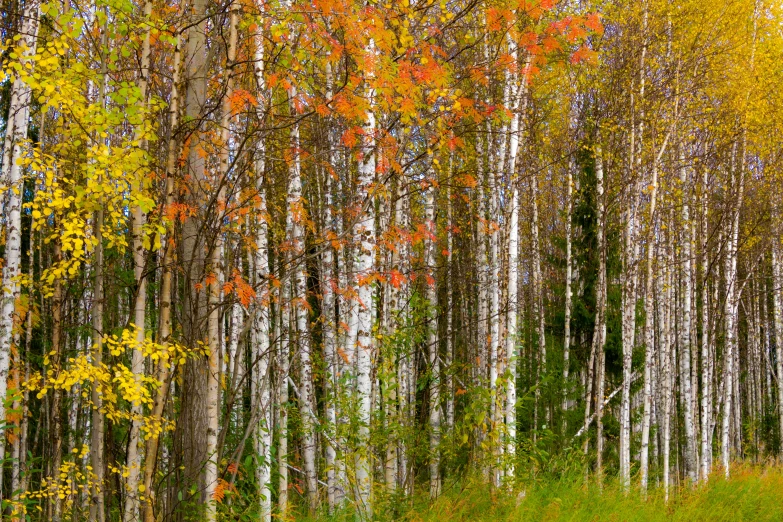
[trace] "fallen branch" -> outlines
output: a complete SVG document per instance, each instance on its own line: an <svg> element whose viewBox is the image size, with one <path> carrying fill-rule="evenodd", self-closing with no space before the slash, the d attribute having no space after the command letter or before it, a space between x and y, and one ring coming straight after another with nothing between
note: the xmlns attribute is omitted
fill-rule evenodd
<svg viewBox="0 0 783 522"><path fill-rule="evenodd" d="M597 416L597 411L591 415L587 421L574 436L572 439L572 441L578 438L583 435L593 421ZM621 391L623 385L620 385L605 399L602 405L602 411L605 406ZM631 377L631 384L633 384L639 376L639 373L634 373Z"/></svg>

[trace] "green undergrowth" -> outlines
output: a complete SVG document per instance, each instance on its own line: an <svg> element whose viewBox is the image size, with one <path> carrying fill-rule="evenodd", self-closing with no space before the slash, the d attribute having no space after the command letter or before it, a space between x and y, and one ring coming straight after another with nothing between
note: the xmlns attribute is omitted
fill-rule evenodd
<svg viewBox="0 0 783 522"><path fill-rule="evenodd" d="M639 521L644 522L667 521L783 521L783 468L742 465L732 469L732 478L728 481L718 474L713 475L708 484L695 487L681 486L671 488L669 503L665 502L661 487L652 487L646 498L641 497L637 486L625 495L618 482L606 480L602 489L596 484L585 486L583 476L573 476L530 484L513 492L492 491L488 485L473 481L447 485L442 497L431 503L424 494L413 499L384 502L377 506L374 519L384 521L398 520L411 522L446 521ZM334 522L355 519L346 513L341 516L323 517L317 520Z"/></svg>

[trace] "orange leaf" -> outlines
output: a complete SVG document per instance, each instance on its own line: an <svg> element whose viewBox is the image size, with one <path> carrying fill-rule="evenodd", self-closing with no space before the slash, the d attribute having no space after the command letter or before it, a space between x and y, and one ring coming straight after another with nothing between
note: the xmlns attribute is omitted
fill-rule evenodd
<svg viewBox="0 0 783 522"><path fill-rule="evenodd" d="M401 284L405 281L405 277L402 273L395 269L393 269L389 275L389 281L394 288L399 288Z"/></svg>
<svg viewBox="0 0 783 522"><path fill-rule="evenodd" d="M600 13L592 13L587 16L585 21L584 26L598 34L602 34L604 32L604 28L602 23L600 20Z"/></svg>

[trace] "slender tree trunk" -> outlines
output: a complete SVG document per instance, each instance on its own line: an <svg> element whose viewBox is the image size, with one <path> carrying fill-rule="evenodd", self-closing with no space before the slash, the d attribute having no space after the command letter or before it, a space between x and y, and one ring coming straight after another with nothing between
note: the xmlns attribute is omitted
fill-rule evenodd
<svg viewBox="0 0 783 522"><path fill-rule="evenodd" d="M573 264L572 253L572 225L573 193L573 165L570 160L567 165L566 180L566 201L565 224L566 258L565 290L563 356L562 410L563 410L562 432L564 436L567 429L567 413L569 409L568 395L569 387L571 333L572 293Z"/></svg>
<svg viewBox="0 0 783 522"><path fill-rule="evenodd" d="M597 306L594 340L596 344L597 381L596 402L597 429L596 456L596 472L600 482L603 476L603 404L602 399L604 395L605 379L605 362L606 318L607 285L606 270L606 214L604 200L604 179L602 149L598 145L595 150L595 169L597 182L596 191L598 222L598 246L599 264Z"/></svg>
<svg viewBox="0 0 783 522"><path fill-rule="evenodd" d="M288 513L288 452L289 440L288 421L289 385L288 380L290 369L291 316L290 311L291 289L290 282L287 277L278 293L279 313L277 319L277 331L272 337L276 339L277 349L277 417L277 439L278 497L278 515L285 518ZM277 266L280 277L284 277L282 264L278 261Z"/></svg>
<svg viewBox="0 0 783 522"><path fill-rule="evenodd" d="M166 208L171 208L175 202L174 185L177 168L176 164L180 149L176 135L179 125L179 114L180 106L179 85L181 60L180 39L178 35L173 58L173 73L169 107L169 118L171 134L168 140L165 193L166 201ZM173 229L172 223L167 223L166 234L162 243L162 269L160 287L160 307L158 321L158 342L165 346L169 344L171 332L172 282L174 258ZM146 501L144 508L144 522L154 522L155 494L152 484L156 466L161 433L154 432L146 442L145 455L144 485ZM156 392L152 415L156 421L162 421L169 383L170 367L175 364L171 361L161 360L157 363L156 378L161 385Z"/></svg>
<svg viewBox="0 0 783 522"><path fill-rule="evenodd" d="M446 324L445 330L446 354L444 377L444 383L446 397L445 420L447 433L452 433L455 423L455 392L453 383L454 367L454 292L454 281L456 269L453 254L454 243L453 236L454 223L453 218L453 193L449 190L446 195L447 213L446 235L447 239L446 252L446 261L447 301L444 315ZM449 177L453 176L453 151L450 155L449 168Z"/></svg>
<svg viewBox="0 0 783 522"><path fill-rule="evenodd" d="M547 362L545 328L544 290L541 266L541 251L539 230L538 193L538 182L537 177L534 173L531 177L531 196L532 218L531 227L533 263L533 293L532 300L533 316L536 321L538 344L538 358L539 362L538 377L535 390L536 404L540 402L542 379L546 378L547 368ZM545 426L549 424L549 408L543 404ZM537 424L534 429L538 429Z"/></svg>
<svg viewBox="0 0 783 522"><path fill-rule="evenodd" d="M775 342L776 352L775 357L777 380L777 393L779 430L783 435L783 295L783 266L781 266L781 259L783 255L780 244L781 240L780 235L773 236L772 255L772 260L773 282L772 286L773 294L773 309Z"/></svg>
<svg viewBox="0 0 783 522"><path fill-rule="evenodd" d="M356 270L358 287L356 352L357 396L359 407L358 445L356 463L357 501L360 518L369 520L372 516L371 498L372 484L369 441L371 408L371 379L374 345L372 336L373 308L373 285L366 279L373 269L375 225L372 188L375 178L376 165L375 154L375 143L376 123L374 111L374 76L372 71L368 71L365 80L365 92L370 104L365 116L364 133L357 185L358 194L365 199L360 217L354 228L354 244L357 248L356 257ZM376 53L375 43L371 39L364 53L369 57L373 57Z"/></svg>
<svg viewBox="0 0 783 522"><path fill-rule="evenodd" d="M497 433L500 426L500 400L498 383L500 360L499 362L500 322L499 318L500 310L500 299L499 276L500 265L499 246L499 232L493 228L490 237L490 246L489 259L490 267L489 298L490 302L489 313L489 326L490 344L489 348L490 380L490 394L491 400L490 413L491 417L490 424L491 429ZM493 464L494 470L493 482L495 486L499 485L500 473L499 463L502 453L502 446L494 443L492 449L496 460ZM489 173L493 181L490 198L491 202L491 216L498 216L497 191L499 190L494 173Z"/></svg>
<svg viewBox="0 0 783 522"><path fill-rule="evenodd" d="M61 371L62 344L64 344L63 325L64 306L63 285L58 278L54 283L51 313L52 313L52 322L51 351L53 355L50 360L55 379ZM50 419L48 428L51 448L51 462L48 476L55 477L59 476L62 460L62 453L63 435L61 410L62 400L62 390L54 389L52 395L49 412ZM60 522L62 513L62 500L58 496L49 502L49 517L55 522ZM62 262L62 250L59 242L55 244L53 262L58 263Z"/></svg>
<svg viewBox="0 0 783 522"><path fill-rule="evenodd" d="M475 266L478 289L477 302L477 345L476 349L478 362L476 372L475 386L486 386L492 382L487 382L488 371L491 375L491 361L489 352L490 324L488 304L489 298L488 294L490 281L488 271L489 265L488 261L487 242L488 229L487 224L487 204L489 188L489 170L488 152L484 152L484 141L479 136L477 146L477 165L479 185L477 193L476 211L477 215L475 235L477 245ZM483 443L486 435L485 430L477 428L476 439L477 453L483 457ZM489 469L485 465L482 471L488 480ZM487 148L489 148L489 133L487 133Z"/></svg>
<svg viewBox="0 0 783 522"><path fill-rule="evenodd" d="M509 205L510 214L507 243L508 247L507 284L508 303L506 313L506 326L505 351L507 366L507 377L505 402L506 447L508 465L506 471L509 478L513 480L514 474L514 462L516 454L517 422L516 413L517 393L516 389L518 356L516 348L519 340L518 326L519 312L519 221L519 179L517 171L517 160L520 141L521 124L525 105L521 99L526 99L525 86L527 75L525 75L521 87L519 83L519 74L509 74L509 107L511 111L511 118L509 132L509 154L507 170L511 193ZM518 64L517 50L513 43L509 41L513 63Z"/></svg>
<svg viewBox="0 0 783 522"><path fill-rule="evenodd" d="M22 167L20 161L23 155L23 141L27 138L31 97L31 88L20 78L13 78L8 120L7 128L3 150L4 154L0 176L0 183L7 187L7 206L2 209L5 219L5 257L2 272L2 286L0 286L0 419L6 420L6 407L7 390L16 301L20 293L21 257L21 218L23 191ZM36 54L39 23L40 4L38 0L25 1L19 46L22 51L21 62L25 64ZM5 456L5 425L0 430L0 463ZM2 473L0 473L0 500L2 500Z"/></svg>
<svg viewBox="0 0 783 522"><path fill-rule="evenodd" d="M91 445L90 454L92 470L95 476L93 485L91 489L91 497L89 517L91 522L101 522L105 519L104 496L104 420L102 408L102 392L94 385L91 392L91 398L93 405L91 424ZM104 292L102 231L104 218L103 210L99 208L94 217L94 235L96 242L94 253L94 278L92 311L92 352L93 364L99 369L102 365L102 353Z"/></svg>
<svg viewBox="0 0 783 522"><path fill-rule="evenodd" d="M708 235L708 201L707 197L708 181L708 169L702 169L701 214L701 270L702 274L701 289L701 327L702 331L701 346L701 377L702 381L701 402L701 479L706 482L711 472L712 464L712 424L712 378L710 367L712 361L710 346L711 341L714 337L710 329L709 310L710 306L708 278L709 274Z"/></svg>
<svg viewBox="0 0 783 522"><path fill-rule="evenodd" d="M519 307L518 284L519 266L518 262L519 254L518 240L519 234L519 196L518 181L515 175L512 175L512 196L510 202L510 219L508 243L508 300L506 342L506 355L508 363L508 382L506 386L506 426L507 434L506 451L510 462L507 471L509 478L514 479L514 461L516 454L517 423L516 410L517 394L516 390L518 354L516 348L519 336L518 327Z"/></svg>
<svg viewBox="0 0 783 522"><path fill-rule="evenodd" d="M272 469L272 443L273 418L271 365L272 361L270 337L272 321L271 305L272 301L272 287L269 283L269 276L271 272L268 254L268 224L267 199L264 181L266 173L266 141L263 135L258 138L256 143L254 171L255 177L255 186L259 202L256 226L256 248L253 255L254 283L257 290L257 298L252 308L253 318L251 335L252 343L252 357L255 365L251 388L252 409L259 412L253 434L253 439L256 461L256 479L259 490L259 514L261 522L272 522L272 493L271 489ZM265 53L263 32L259 29L254 35L254 71L260 99L267 99L267 90L265 74ZM265 106L259 103L256 114L260 124L264 123ZM263 3L255 3L263 20L264 12Z"/></svg>
<svg viewBox="0 0 783 522"><path fill-rule="evenodd" d="M292 162L289 168L288 197L287 232L291 246L289 267L293 270L293 297L291 305L294 310L296 334L301 370L299 390L300 414L302 425L303 445L302 450L309 511L313 515L317 507L318 499L316 465L316 444L312 414L314 407L312 355L309 328L307 296L307 279L305 259L305 241L303 224L306 216L302 191L299 126L295 123L291 129ZM297 93L295 87L290 87L289 92L292 114L296 118L295 110Z"/></svg>
<svg viewBox="0 0 783 522"><path fill-rule="evenodd" d="M636 114L634 86L632 81L630 100L630 111L631 115L628 160L628 178L625 182L625 201L623 241L624 241L622 258L623 262L621 278L622 290L621 316L622 342L622 389L621 400L619 457L620 481L626 494L630 487L630 411L631 407L630 386L635 328L635 297L636 261L634 250L636 231L635 225L637 194L635 176L636 133L637 129L635 120Z"/></svg>
<svg viewBox="0 0 783 522"><path fill-rule="evenodd" d="M337 302L335 288L339 285L335 272L336 266L334 249L327 245L324 249L321 259L322 276L323 328L323 348L326 367L326 388L325 407L327 428L332 436L337 437L337 400L339 396L339 365L337 349L337 326L339 322L337 315ZM326 121L327 129L327 171L325 175L325 196L323 221L326 227L326 238L336 237L336 231L332 229L332 214L334 182L332 180L332 170L338 168L335 151L338 146L334 121L330 118ZM345 488L344 484L338 483L337 464L337 449L331 440L326 443L327 496L330 512L337 506L338 488ZM333 73L331 63L326 63L326 99L331 100L333 96Z"/></svg>
<svg viewBox="0 0 783 522"><path fill-rule="evenodd" d="M214 512L207 504L212 502L213 484L207 484L205 469L209 460L215 457L210 451L209 443L212 439L208 432L214 426L209 416L215 412L208 405L212 389L210 383L216 365L217 349L210 344L216 340L208 335L209 292L203 286L214 243L208 246L205 230L210 218L200 206L202 201L213 199L206 192L206 161L203 153L204 139L200 116L203 112L207 102L207 21L205 0L194 0L189 13L190 26L188 30L185 58L187 87L185 97L185 121L188 125L189 142L188 153L184 167L184 178L190 188L185 203L198 210L186 217L182 225L179 260L183 265L183 302L182 327L185 344L191 348L206 344L209 353L187 358L182 369L182 381L180 411L176 427L174 451L176 468L179 475L177 487L170 490L172 497L170 503L180 521L185 515L184 509L179 507L180 502L196 502L205 508L205 517L210 518Z"/></svg>
<svg viewBox="0 0 783 522"><path fill-rule="evenodd" d="M430 186L426 189L425 218L425 225L430 235L426 245L426 253L427 287L426 291L428 303L427 334L427 343L430 373L429 396L429 426L430 430L429 439L429 475L430 483L429 492L432 499L436 498L440 495L441 487L440 464L441 414L440 394L441 378L439 359L437 284L436 280L435 251L437 245L435 217L435 197L434 172L430 172L433 178L430 182Z"/></svg>
<svg viewBox="0 0 783 522"><path fill-rule="evenodd" d="M104 480L105 462L104 435L103 392L93 385L91 392L91 399L93 403L91 418L91 439L90 458L94 480L90 493L89 522L103 522L105 518L105 486ZM103 348L102 343L104 327L103 322L105 293L103 267L104 261L103 238L104 212L101 207L94 214L94 235L95 239L94 256L94 272L92 314L92 357L94 366L99 369L103 364ZM106 56L101 55L101 63L102 83L100 88L99 101L101 107L105 107L108 76L108 66ZM106 46L108 36L104 27L101 36L102 46Z"/></svg>
<svg viewBox="0 0 783 522"><path fill-rule="evenodd" d="M410 345L403 336L403 341L398 358L398 371L397 375L399 407L399 420L403 435L400 438L398 448L398 484L407 494L413 485L412 476L412 465L409 461L409 447L407 442L410 438L410 430L416 418L411 413L415 406L415 390L412 382L413 374ZM409 327L409 286L408 279L410 272L410 254L407 243L403 243L399 248L396 268L400 273L400 281L399 288L394 291L396 300L400 307L398 312L397 323L404 328ZM397 200L395 208L395 224L400 233L407 233L410 227L410 210L408 189L403 183L404 178L400 177L397 189Z"/></svg>
<svg viewBox="0 0 783 522"><path fill-rule="evenodd" d="M679 156L681 189L683 193L683 199L681 221L681 258L680 265L682 270L681 279L682 283L681 292L682 297L680 329L678 333L679 347L681 399L683 407L685 435L686 439L684 451L685 463L685 470L692 485L697 481L697 459L695 441L695 436L691 373L691 337L692 295L693 291L692 280L692 247L690 235L690 183L687 169L684 163L683 144L680 144Z"/></svg>
<svg viewBox="0 0 783 522"><path fill-rule="evenodd" d="M144 378L144 359L142 348L145 338L145 325L147 282L145 275L145 254L143 232L145 214L138 204L132 208L131 223L134 274L136 286L134 305L135 346L132 352L131 370L137 380ZM142 419L144 414L142 402L136 401L131 404L131 418L126 465L127 473L125 488L126 495L123 518L124 522L131 522L139 518L139 479L142 463L140 432ZM146 102L150 64L150 42L152 1L145 0L143 15L147 23L142 43L141 64L139 83L140 96L142 103L142 110L146 110ZM135 194L141 194L143 183L137 174L131 190ZM142 147L146 149L146 140L142 140Z"/></svg>
<svg viewBox="0 0 783 522"><path fill-rule="evenodd" d="M737 300L737 247L739 228L739 218L744 186L744 176L743 167L739 167L739 173L735 172L735 154L732 153L732 182L730 186L736 195L735 199L732 205L732 214L728 239L728 250L725 261L726 294L724 315L726 334L724 353L724 367L723 371L725 384L721 432L721 460L726 478L729 478L731 451L729 434L731 419L733 413L732 404L734 397L733 392L736 368L734 364L735 354L737 347L737 330L736 325L738 305ZM733 407L738 408L739 404Z"/></svg>
<svg viewBox="0 0 783 522"><path fill-rule="evenodd" d="M663 483L665 499L668 503L670 480L670 453L673 383L671 363L671 329L672 307L671 301L672 297L671 274L672 257L670 240L668 236L665 251L665 273L660 275L658 293L661 304L662 331L660 349L660 364L662 369L663 419Z"/></svg>
<svg viewBox="0 0 783 522"><path fill-rule="evenodd" d="M649 444L652 406L652 379L653 367L655 359L654 320L653 268L655 257L655 232L658 180L657 157L652 166L652 173L647 240L647 260L645 278L645 321L644 334L645 350L642 429L640 475L641 473L641 490L646 493L648 483L649 459ZM661 154L665 148L666 142L663 143Z"/></svg>
<svg viewBox="0 0 783 522"><path fill-rule="evenodd" d="M267 522L272 521L272 502L270 485L272 474L272 415L271 392L272 383L270 370L271 358L270 332L271 328L271 299L272 289L268 282L270 271L268 255L268 232L266 202L266 195L264 187L265 161L265 146L263 136L255 147L257 153L255 166L256 188L259 198L258 219L256 231L256 250L254 256L254 268L255 282L258 289L258 298L253 308L252 345L253 359L256 363L251 393L254 411L259 411L259 419L254 429L254 446L257 461L256 478L259 489L259 507L261 520ZM257 75L263 76L262 69Z"/></svg>

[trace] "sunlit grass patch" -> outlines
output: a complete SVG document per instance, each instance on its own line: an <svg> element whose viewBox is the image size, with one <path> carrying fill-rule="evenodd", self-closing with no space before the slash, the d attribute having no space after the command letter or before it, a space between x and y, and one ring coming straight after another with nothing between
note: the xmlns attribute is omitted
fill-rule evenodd
<svg viewBox="0 0 783 522"><path fill-rule="evenodd" d="M378 520L402 520L412 522L459 521L510 521L517 522L538 521L601 522L716 521L783 521L783 468L769 466L765 467L742 464L733 467L731 479L727 481L719 470L712 475L708 484L691 487L684 483L671 487L669 503L664 501L664 493L660 485L652 485L646 496L642 495L635 483L626 495L617 480L606 479L602 487L593 481L588 486L581 475L569 475L556 480L548 480L532 483L513 491L494 489L475 479L452 483L436 501L430 501L425 492L401 503L387 503L374 514ZM340 516L330 520L342 520Z"/></svg>

